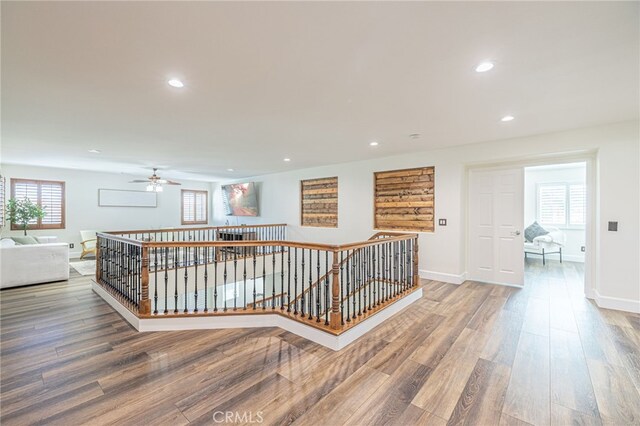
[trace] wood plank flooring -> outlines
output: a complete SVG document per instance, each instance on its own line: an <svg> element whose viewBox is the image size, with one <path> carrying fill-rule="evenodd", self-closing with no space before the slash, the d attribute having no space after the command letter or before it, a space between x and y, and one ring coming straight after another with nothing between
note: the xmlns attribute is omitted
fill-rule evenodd
<svg viewBox="0 0 640 426"><path fill-rule="evenodd" d="M523 290L468 282L459 286L424 280L425 297L351 345L337 353L277 328L137 333L90 289L90 279L74 272L67 282L0 291L0 421L2 425L55 424L65 425L214 424L230 413L229 423L329 425L443 425L447 424L498 425L640 424L640 315L599 309L581 296L582 268L580 264L549 262L544 268L537 259L529 259L526 270L527 284Z"/></svg>

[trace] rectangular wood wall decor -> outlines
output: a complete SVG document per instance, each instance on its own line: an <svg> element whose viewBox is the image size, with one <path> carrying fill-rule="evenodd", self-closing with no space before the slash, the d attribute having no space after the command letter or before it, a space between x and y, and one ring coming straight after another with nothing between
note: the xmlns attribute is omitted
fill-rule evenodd
<svg viewBox="0 0 640 426"><path fill-rule="evenodd" d="M301 226L328 227L338 228L338 177L329 177L327 178L301 180Z"/></svg>
<svg viewBox="0 0 640 426"><path fill-rule="evenodd" d="M412 169L378 172L374 172L374 228L380 230L388 230L430 232L434 231L434 183L435 170L433 166Z"/></svg>

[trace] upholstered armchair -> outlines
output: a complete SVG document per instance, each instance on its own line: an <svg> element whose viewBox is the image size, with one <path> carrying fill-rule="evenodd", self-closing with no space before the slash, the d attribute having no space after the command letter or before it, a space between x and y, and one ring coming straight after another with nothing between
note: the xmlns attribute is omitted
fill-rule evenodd
<svg viewBox="0 0 640 426"><path fill-rule="evenodd" d="M80 231L82 241L81 244L82 248L82 252L80 258L82 259L86 255L91 254L96 255L97 231L84 230L86 231Z"/></svg>

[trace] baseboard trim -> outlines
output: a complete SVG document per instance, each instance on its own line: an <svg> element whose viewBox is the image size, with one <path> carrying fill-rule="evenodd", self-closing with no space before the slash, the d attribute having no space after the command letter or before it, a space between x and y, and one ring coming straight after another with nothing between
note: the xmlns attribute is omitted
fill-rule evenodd
<svg viewBox="0 0 640 426"><path fill-rule="evenodd" d="M336 351L344 348L389 318L398 313L422 297L423 293L422 287L403 297L340 335L336 336L277 314L244 315L206 316L197 317L140 319L125 307L120 304L113 296L96 283L92 281L92 289L137 330L141 332L154 331L172 331L204 329L245 328L278 327Z"/></svg>
<svg viewBox="0 0 640 426"><path fill-rule="evenodd" d="M421 278L426 279L448 283L458 285L463 283L467 278L467 273L465 272L461 274L453 274L424 270L419 270L419 274Z"/></svg>
<svg viewBox="0 0 640 426"><path fill-rule="evenodd" d="M640 301L638 300L627 299L605 296L601 295L597 290L594 290L595 296L594 300L599 307L606 309L620 310L621 311L636 313L640 313Z"/></svg>
<svg viewBox="0 0 640 426"><path fill-rule="evenodd" d="M585 263L585 257L580 255L569 255L563 254L563 261L567 261L581 263Z"/></svg>

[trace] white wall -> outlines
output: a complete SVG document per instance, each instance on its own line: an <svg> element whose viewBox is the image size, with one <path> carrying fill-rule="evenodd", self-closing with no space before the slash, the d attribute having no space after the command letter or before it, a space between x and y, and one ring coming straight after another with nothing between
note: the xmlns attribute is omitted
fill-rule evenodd
<svg viewBox="0 0 640 426"><path fill-rule="evenodd" d="M446 227L437 226L434 233L421 233L420 238L420 269L424 276L460 282L466 275L466 182L467 167L479 164L530 160L535 161L556 155L597 153L597 186L600 192L595 219L597 260L595 266L595 289L603 298L620 299L629 306L640 306L640 249L638 241L640 236L639 145L640 134L637 121L609 125L508 140L495 141L372 160L348 163L255 177L240 180L258 182L261 213L259 218L240 218L237 223L256 223L285 222L289 224L289 238L295 240L338 243L362 240L373 234L372 172L422 166L436 166L435 206L437 218L445 218L449 221ZM339 225L337 229L299 227L299 180L325 176L339 176ZM219 186L214 185L214 222L221 224L227 219L222 213ZM620 232L615 233L606 231L607 220L618 220ZM236 218L231 218L231 223L235 224Z"/></svg>
<svg viewBox="0 0 640 426"><path fill-rule="evenodd" d="M539 221L537 214L537 185L547 183L572 183L585 184L586 180L586 163L575 163L565 165L555 166L551 168L545 167L539 167L525 168L524 213L525 211L524 226L527 227L535 221ZM581 250L582 245L586 247L585 228L571 228L566 227L561 228L564 233L566 238L566 242L563 248L563 258L569 261L584 262L584 254Z"/></svg>
<svg viewBox="0 0 640 426"><path fill-rule="evenodd" d="M114 173L105 173L57 168L48 168L6 164L1 166L1 174L6 177L7 198L10 198L10 178L18 178L65 181L66 203L66 229L46 230L29 230L28 235L50 235L57 236L60 242L74 243L75 247L69 251L72 258L80 255L80 230L110 230L149 229L167 227L179 227L181 222L180 214L181 208L180 189L194 189L209 190L211 185L207 182L181 181L182 186L165 186L163 192L158 194L157 208L123 207L98 207L98 189L104 188L111 189L145 190L144 184L132 184L128 181L141 177ZM11 231L9 223L2 230L2 236L22 235L22 231Z"/></svg>

